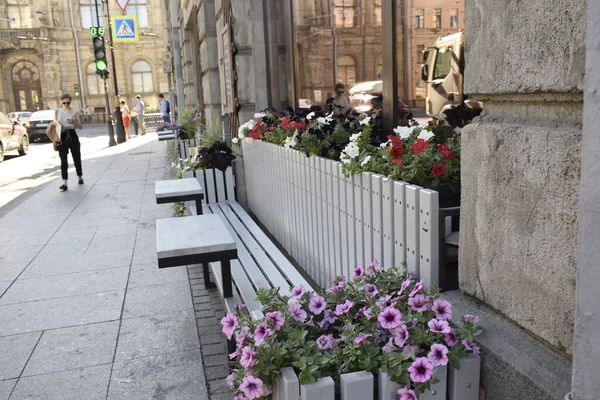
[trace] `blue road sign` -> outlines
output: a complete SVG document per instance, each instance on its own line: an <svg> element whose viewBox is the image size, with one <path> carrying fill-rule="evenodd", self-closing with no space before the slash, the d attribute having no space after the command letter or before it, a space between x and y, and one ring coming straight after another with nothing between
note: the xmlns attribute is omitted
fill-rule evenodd
<svg viewBox="0 0 600 400"><path fill-rule="evenodd" d="M113 41L117 43L122 42L135 42L139 41L139 34L136 16L115 16L111 18L113 25Z"/></svg>

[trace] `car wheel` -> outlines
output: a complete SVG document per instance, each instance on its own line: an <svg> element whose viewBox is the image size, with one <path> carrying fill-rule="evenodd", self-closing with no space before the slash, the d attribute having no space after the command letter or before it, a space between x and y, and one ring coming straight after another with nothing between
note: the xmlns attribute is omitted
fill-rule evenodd
<svg viewBox="0 0 600 400"><path fill-rule="evenodd" d="M23 135L20 146L18 150L19 155L23 156L28 154L29 146L29 140L27 136L25 135Z"/></svg>
<svg viewBox="0 0 600 400"><path fill-rule="evenodd" d="M0 144L0 162L4 161L4 149L2 144Z"/></svg>

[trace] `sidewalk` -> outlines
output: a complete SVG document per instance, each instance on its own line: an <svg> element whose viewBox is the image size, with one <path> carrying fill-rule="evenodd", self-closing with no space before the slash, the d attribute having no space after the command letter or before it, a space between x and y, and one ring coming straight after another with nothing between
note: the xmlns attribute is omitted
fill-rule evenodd
<svg viewBox="0 0 600 400"><path fill-rule="evenodd" d="M198 267L182 267L158 270L155 246L155 219L171 216L171 206L155 204L154 181L166 178L166 144L157 141L154 133L88 156L83 163L85 185L77 186L74 171L70 171L69 191L60 193L58 178L6 210L0 209L0 391L0 400L37 399L49 400L140 399L224 399L233 397L225 391L224 378L227 374L225 341L219 330L218 318L222 312L219 295L204 290ZM197 334L196 317L202 334Z"/></svg>

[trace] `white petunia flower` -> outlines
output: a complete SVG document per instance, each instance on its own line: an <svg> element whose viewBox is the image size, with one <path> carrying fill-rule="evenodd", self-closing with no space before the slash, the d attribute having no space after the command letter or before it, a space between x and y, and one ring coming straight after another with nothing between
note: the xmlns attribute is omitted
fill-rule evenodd
<svg viewBox="0 0 600 400"><path fill-rule="evenodd" d="M317 122L323 125L328 125L329 123L329 119L323 117L319 117L318 119L317 117Z"/></svg>
<svg viewBox="0 0 600 400"><path fill-rule="evenodd" d="M360 121L359 120L360 125L368 125L370 123L371 119L372 118L368 116L368 117L365 118Z"/></svg>
<svg viewBox="0 0 600 400"><path fill-rule="evenodd" d="M409 127L401 126L399 126L392 130L402 139L407 139L413 131L413 128Z"/></svg>
<svg viewBox="0 0 600 400"><path fill-rule="evenodd" d="M365 157L363 161L362 161L360 165L363 166L364 166L370 161L371 157L370 155L369 155Z"/></svg>
<svg viewBox="0 0 600 400"><path fill-rule="evenodd" d="M353 142L357 141L361 136L362 134L362 132L360 132L355 134L354 134L350 136L350 141Z"/></svg>
<svg viewBox="0 0 600 400"><path fill-rule="evenodd" d="M434 136L434 133L430 131L424 129L419 133L418 138L419 139L423 139L428 141L430 139Z"/></svg>
<svg viewBox="0 0 600 400"><path fill-rule="evenodd" d="M456 127L454 130L455 133L460 134L461 134L462 130L462 128Z"/></svg>
<svg viewBox="0 0 600 400"><path fill-rule="evenodd" d="M232 143L234 144L238 144L239 142L239 138L235 137L236 138L232 138Z"/></svg>
<svg viewBox="0 0 600 400"><path fill-rule="evenodd" d="M297 144L297 140L296 138L298 134L297 130L296 132L293 136L289 137L286 138L284 142L284 147L287 148L294 148Z"/></svg>
<svg viewBox="0 0 600 400"><path fill-rule="evenodd" d="M253 117L256 119L261 119L265 117L266 115L266 113L262 113L262 112L260 113L255 113Z"/></svg>
<svg viewBox="0 0 600 400"><path fill-rule="evenodd" d="M389 141L380 144L380 148L385 149L387 147L388 147L389 144L391 144L391 141L387 140Z"/></svg>
<svg viewBox="0 0 600 400"><path fill-rule="evenodd" d="M312 120L313 117L314 119L315 113L316 112L310 112L306 117L307 120Z"/></svg>
<svg viewBox="0 0 600 400"><path fill-rule="evenodd" d="M442 113L439 114L433 117L436 119L441 120L446 120L447 118L446 114Z"/></svg>

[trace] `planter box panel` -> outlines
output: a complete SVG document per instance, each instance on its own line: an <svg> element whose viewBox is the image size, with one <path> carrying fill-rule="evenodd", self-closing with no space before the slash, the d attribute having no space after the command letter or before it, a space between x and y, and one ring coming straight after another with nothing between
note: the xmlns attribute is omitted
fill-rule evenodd
<svg viewBox="0 0 600 400"><path fill-rule="evenodd" d="M439 238L438 229L434 229L439 226L439 217L438 192L425 189L420 191L419 204L419 223L420 227L419 232L419 274L423 282L425 288L429 288L433 283L439 283Z"/></svg>
<svg viewBox="0 0 600 400"><path fill-rule="evenodd" d="M382 222L383 244L383 257L382 266L385 268L395 266L394 257L394 221L395 219L393 203L393 182L386 178L382 178Z"/></svg>
<svg viewBox="0 0 600 400"><path fill-rule="evenodd" d="M383 243L384 239L383 234L383 218L384 218L382 206L382 175L373 174L371 178L372 217L373 252L372 258L380 261L381 266L385 265L387 261L385 259L383 249Z"/></svg>
<svg viewBox="0 0 600 400"><path fill-rule="evenodd" d="M420 277L419 270L419 192L420 188L418 186L408 185L406 188L406 261L409 272L415 274L419 280Z"/></svg>

